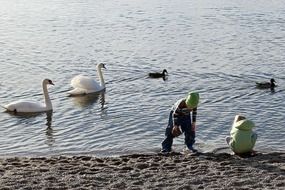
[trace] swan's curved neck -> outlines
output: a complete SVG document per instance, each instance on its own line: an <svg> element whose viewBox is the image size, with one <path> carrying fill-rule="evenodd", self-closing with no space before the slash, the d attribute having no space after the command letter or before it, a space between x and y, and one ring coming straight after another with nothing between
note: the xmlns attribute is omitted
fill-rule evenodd
<svg viewBox="0 0 285 190"><path fill-rule="evenodd" d="M48 92L47 88L47 84L42 83L44 84L42 84L44 96L45 100L46 110L52 110L52 105Z"/></svg>
<svg viewBox="0 0 285 190"><path fill-rule="evenodd" d="M97 68L97 73L99 77L100 81L100 86L103 88L105 88L105 83L101 69L102 68Z"/></svg>

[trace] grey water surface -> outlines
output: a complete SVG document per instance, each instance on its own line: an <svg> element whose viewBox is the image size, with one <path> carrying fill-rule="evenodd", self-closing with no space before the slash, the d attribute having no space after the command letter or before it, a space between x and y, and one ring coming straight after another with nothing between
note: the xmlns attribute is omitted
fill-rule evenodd
<svg viewBox="0 0 285 190"><path fill-rule="evenodd" d="M156 152L160 150L160 144L164 137L164 131L167 124L169 111L173 103L184 96L190 91L200 91L201 102L198 109L196 145L203 152L227 146L224 139L229 133L235 114L242 114L255 122L258 135L256 149L284 151L285 143L285 75L285 4L283 0L254 0L250 1L242 0L113 0L0 0L0 106L22 98L43 101L41 82L44 78L52 79L55 85L48 88L54 109L52 113L31 115L15 115L7 113L1 107L0 118L0 155L5 156L47 155L62 154L94 154L100 156L109 156L135 153ZM80 97L67 97L67 91L71 89L70 80L79 73L94 77L97 81L96 64L101 62L106 64L107 69L103 71L106 84L106 92ZM262 90L255 87L255 81L268 81L274 77L278 84L274 91L267 89ZM147 78L148 72L160 72L167 68L169 75L165 80ZM179 150L183 147L183 136L174 140L174 149Z"/></svg>

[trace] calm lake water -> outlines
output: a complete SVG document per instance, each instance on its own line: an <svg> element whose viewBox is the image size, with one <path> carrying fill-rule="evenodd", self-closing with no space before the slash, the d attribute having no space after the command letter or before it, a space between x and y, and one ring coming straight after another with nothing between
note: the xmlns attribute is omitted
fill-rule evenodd
<svg viewBox="0 0 285 190"><path fill-rule="evenodd" d="M109 156L133 153L156 152L160 150L160 144L164 137L165 128L167 124L169 111L173 103L193 90L200 92L201 102L198 110L196 146L203 151L209 151L226 146L224 138L228 135L235 115L239 113L244 115L255 122L258 135L256 149L285 151L285 93L284 89L285 77L285 5L283 0L268 1L264 0L241 1L231 0L108 0L0 0L0 104L4 105L17 99L31 99L43 102L41 82L44 78L52 79L55 85L48 88L54 109L52 114L43 114L24 116L14 115L0 111L0 156L8 156L71 154L94 154L100 156ZM71 89L70 82L71 78L79 73L93 76L97 81L96 63L105 62L107 69L103 70L106 83L105 93L73 98L67 96L67 91ZM273 77L279 85L274 91L255 89L255 81L268 81ZM162 71L165 67L170 74L166 81L160 79L149 79L146 75L150 72ZM183 135L174 141L174 150L183 149Z"/></svg>

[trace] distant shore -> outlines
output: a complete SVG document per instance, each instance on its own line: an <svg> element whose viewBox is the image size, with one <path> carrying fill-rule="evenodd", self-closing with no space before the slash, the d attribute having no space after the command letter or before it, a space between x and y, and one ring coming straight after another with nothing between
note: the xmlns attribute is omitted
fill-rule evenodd
<svg viewBox="0 0 285 190"><path fill-rule="evenodd" d="M136 154L117 157L111 157L101 158L90 156L63 156L41 157L18 157L0 158L0 189L134 189L238 189L284 189L285 185L285 153L281 152L259 153L253 157L243 158L226 153L201 153L193 155L184 155L175 153L167 155L157 154Z"/></svg>

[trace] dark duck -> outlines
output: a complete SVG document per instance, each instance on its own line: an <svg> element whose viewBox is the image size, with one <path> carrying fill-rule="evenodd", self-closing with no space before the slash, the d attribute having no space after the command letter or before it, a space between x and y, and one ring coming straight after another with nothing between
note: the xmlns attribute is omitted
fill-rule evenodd
<svg viewBox="0 0 285 190"><path fill-rule="evenodd" d="M151 78L165 78L167 76L166 73L168 74L167 70L165 69L161 72L163 73L157 73L159 72L154 73L150 73L147 75Z"/></svg>
<svg viewBox="0 0 285 190"><path fill-rule="evenodd" d="M270 89L268 88L274 89L272 88L276 87L276 82L273 78L269 80L271 81L269 82L256 82L256 87L262 89Z"/></svg>

